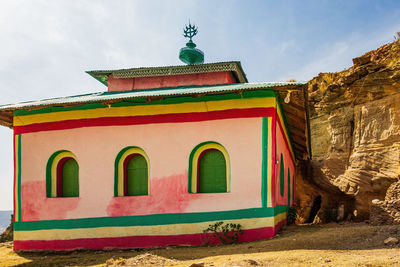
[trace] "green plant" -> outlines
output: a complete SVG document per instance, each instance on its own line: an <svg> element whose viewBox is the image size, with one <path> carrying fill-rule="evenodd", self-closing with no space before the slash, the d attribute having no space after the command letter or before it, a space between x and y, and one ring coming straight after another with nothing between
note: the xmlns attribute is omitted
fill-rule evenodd
<svg viewBox="0 0 400 267"><path fill-rule="evenodd" d="M214 223L216 224L210 224L208 228L204 230L203 229L203 233L213 233L214 237L218 238L223 244L228 244L237 243L238 241L239 234L243 233L242 227L240 224L226 223L222 221L218 222Z"/></svg>
<svg viewBox="0 0 400 267"><path fill-rule="evenodd" d="M293 224L296 220L297 214L297 210L295 206L293 206L288 209L287 218L287 223L288 225Z"/></svg>

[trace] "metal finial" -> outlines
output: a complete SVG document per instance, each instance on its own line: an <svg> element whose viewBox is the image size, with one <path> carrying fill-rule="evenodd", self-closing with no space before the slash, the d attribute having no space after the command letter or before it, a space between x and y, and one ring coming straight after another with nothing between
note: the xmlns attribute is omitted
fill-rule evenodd
<svg viewBox="0 0 400 267"><path fill-rule="evenodd" d="M191 25L190 20L189 22L189 26L185 25L185 29L183 29L184 33L183 36L187 38L190 38L190 42L192 41L192 37L196 35L198 33L198 29L195 25Z"/></svg>
<svg viewBox="0 0 400 267"><path fill-rule="evenodd" d="M204 62L204 53L200 50L195 48L196 44L192 41L192 38L198 33L198 29L197 28L194 24L192 25L189 19L189 25L185 25L185 27L183 30L184 34L182 35L186 38L189 38L189 42L186 43L186 47L182 48L180 51L179 56L180 60L187 64L191 65L196 64L200 64Z"/></svg>

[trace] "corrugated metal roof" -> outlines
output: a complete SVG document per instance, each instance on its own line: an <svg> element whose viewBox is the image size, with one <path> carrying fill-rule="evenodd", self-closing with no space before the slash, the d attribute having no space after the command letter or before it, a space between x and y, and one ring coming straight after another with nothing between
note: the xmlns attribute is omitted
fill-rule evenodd
<svg viewBox="0 0 400 267"><path fill-rule="evenodd" d="M243 91L248 90L266 89L270 88L271 89L284 86L302 86L306 84L305 82L266 82L262 83L247 83L233 84L209 86L197 86L157 89L139 90L124 92L101 92L89 94L66 97L57 98L34 101L3 105L0 106L0 111L11 110L15 110L27 108L56 105L69 104L91 103L114 100L120 100L138 98L142 98L162 96L179 96L197 94Z"/></svg>
<svg viewBox="0 0 400 267"><path fill-rule="evenodd" d="M108 79L111 74L116 78L130 78L143 77L164 76L177 75L190 74L210 72L231 71L233 72L240 83L247 83L248 81L239 61L232 61L228 62L221 62L201 64L189 65L168 66L156 67L146 67L125 69L109 70L97 70L87 71L87 73L108 87Z"/></svg>

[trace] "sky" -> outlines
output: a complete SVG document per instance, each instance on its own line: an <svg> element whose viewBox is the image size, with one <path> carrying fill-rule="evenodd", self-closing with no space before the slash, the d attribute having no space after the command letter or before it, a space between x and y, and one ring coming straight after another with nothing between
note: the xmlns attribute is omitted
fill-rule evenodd
<svg viewBox="0 0 400 267"><path fill-rule="evenodd" d="M396 0L343 0L256 1L170 0L166 1L146 0L139 1L117 0L110 1L94 0L55 1L27 0L1 0L0 16L0 105L25 101L105 91L106 87L84 72L88 70L131 68L137 67L181 65L177 55L186 42L182 30L189 20L198 26L198 34L193 40L205 54L205 63L240 60L249 82L284 81L294 78L299 81L307 81L322 72L336 72L351 67L353 58L393 41L396 32L400 31L400 1ZM12 129L0 126L0 210L12 210L13 172Z"/></svg>

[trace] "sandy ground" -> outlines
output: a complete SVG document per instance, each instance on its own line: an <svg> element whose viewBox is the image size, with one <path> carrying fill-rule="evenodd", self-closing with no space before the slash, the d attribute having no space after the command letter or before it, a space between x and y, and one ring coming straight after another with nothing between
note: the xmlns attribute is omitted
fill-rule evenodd
<svg viewBox="0 0 400 267"><path fill-rule="evenodd" d="M384 240L389 237L395 237L400 239L400 226L373 226L363 223L338 224L334 223L322 225L288 226L274 239L230 245L192 247L173 247L150 249L116 250L102 251L81 251L50 253L16 253L12 251L12 242L0 244L0 266L141 266L260 266L400 266L400 244L390 245L384 245Z"/></svg>

